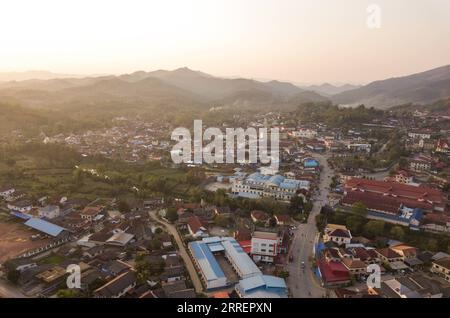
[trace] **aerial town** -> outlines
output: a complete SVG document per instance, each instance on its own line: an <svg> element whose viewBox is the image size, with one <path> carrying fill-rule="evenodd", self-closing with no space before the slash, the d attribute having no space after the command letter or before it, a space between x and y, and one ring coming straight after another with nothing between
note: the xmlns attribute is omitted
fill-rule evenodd
<svg viewBox="0 0 450 318"><path fill-rule="evenodd" d="M66 147L80 156L81 164L70 167L70 178L64 179L67 169L59 168L51 173L61 174L61 181L49 180L45 167L22 171L32 184L12 178L2 184L0 222L1 273L0 290L7 297L29 297L232 298L340 297L437 298L450 296L450 214L448 209L450 138L450 116L431 114L411 114L383 113L382 124L379 116L352 129L331 128L324 122L295 121L282 113L270 112L247 119L250 126L272 125L280 128L280 171L256 164L197 165L192 163L176 165L166 158L173 144L169 137L172 126L122 117L113 119L108 129L49 136L42 133L30 140L44 147ZM138 174L133 185L112 170L118 162L149 170L150 176ZM80 267L81 287L73 289L67 287L68 267L74 264ZM370 264L380 265L380 286L372 287L367 285ZM113 185L113 189L83 193L80 189L91 183ZM91 159L99 157L109 161L107 165ZM65 192L66 181L76 184ZM15 130L16 139L26 138ZM159 162L148 167L149 160ZM121 182L125 188L114 189Z"/></svg>
<svg viewBox="0 0 450 318"><path fill-rule="evenodd" d="M434 313L449 312L450 278L450 0L345 0L168 0L108 1L5 0L0 2L0 301L2 316L27 309L33 313L96 315L84 305L90 303L105 316L128 316L132 313L193 314L197 317L241 313L303 314L310 305L312 314L386 315L391 299L412 299L404 306L394 306L404 315L416 306ZM442 299L447 309L438 310L428 298ZM353 305L365 301L372 302L358 311Z"/></svg>

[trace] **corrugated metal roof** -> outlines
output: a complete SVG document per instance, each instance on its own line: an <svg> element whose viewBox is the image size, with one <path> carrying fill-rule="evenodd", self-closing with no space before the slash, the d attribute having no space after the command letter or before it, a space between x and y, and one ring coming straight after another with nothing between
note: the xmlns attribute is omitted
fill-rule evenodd
<svg viewBox="0 0 450 318"><path fill-rule="evenodd" d="M189 243L191 249L195 258L196 258L199 265L207 281L212 281L217 279L226 277L224 273L220 267L218 263L212 254L208 246L202 242L196 241Z"/></svg>
<svg viewBox="0 0 450 318"><path fill-rule="evenodd" d="M59 235L61 232L65 230L65 229L57 225L38 218L32 218L25 222L25 225L47 234L55 237Z"/></svg>

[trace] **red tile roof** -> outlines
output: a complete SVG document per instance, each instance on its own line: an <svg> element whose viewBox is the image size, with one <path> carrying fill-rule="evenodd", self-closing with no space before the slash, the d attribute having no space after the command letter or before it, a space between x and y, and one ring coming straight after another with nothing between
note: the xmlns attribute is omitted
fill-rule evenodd
<svg viewBox="0 0 450 318"><path fill-rule="evenodd" d="M245 253L249 254L251 251L251 240L247 240L243 241L238 241L239 245L241 246Z"/></svg>
<svg viewBox="0 0 450 318"><path fill-rule="evenodd" d="M347 181L345 188L348 190L356 189L368 192L387 195L404 199L419 200L425 200L437 204L442 204L444 201L444 196L440 190L426 187L420 187L394 182L388 182L372 180L360 178L352 178Z"/></svg>
<svg viewBox="0 0 450 318"><path fill-rule="evenodd" d="M275 215L275 217L277 220L277 222L281 222L285 223L290 221L291 219L292 218L288 215L284 214L278 214L280 215Z"/></svg>
<svg viewBox="0 0 450 318"><path fill-rule="evenodd" d="M261 221L267 221L269 219L269 215L266 213L262 211L258 210L255 210L251 212L251 216L255 219Z"/></svg>
<svg viewBox="0 0 450 318"><path fill-rule="evenodd" d="M200 219L196 216L192 216L188 221L188 225L193 233L197 233L201 228L206 228L202 223Z"/></svg>
<svg viewBox="0 0 450 318"><path fill-rule="evenodd" d="M390 213L397 213L398 209L402 204L410 208L420 208L426 211L431 211L436 207L445 207L446 203L446 199L440 190L426 187L418 187L395 182L377 181L357 178L353 178L347 181L345 188L346 194L342 202L345 204L352 204L359 201L364 203L370 209L378 210Z"/></svg>
<svg viewBox="0 0 450 318"><path fill-rule="evenodd" d="M352 191L348 191L342 200L342 203L345 204L351 205L357 202L361 202L370 210L382 211L387 213L396 214L398 213L400 207L400 203L394 198L387 197L383 197L378 194L366 192Z"/></svg>
<svg viewBox="0 0 450 318"><path fill-rule="evenodd" d="M382 249L377 249L376 252L385 257L389 259L397 258L401 258L402 256L390 248L380 248Z"/></svg>
<svg viewBox="0 0 450 318"><path fill-rule="evenodd" d="M345 282L350 280L350 275L348 269L340 262L332 262L334 261L327 262L324 260L319 260L319 268L322 275L323 280L327 283L336 283Z"/></svg>

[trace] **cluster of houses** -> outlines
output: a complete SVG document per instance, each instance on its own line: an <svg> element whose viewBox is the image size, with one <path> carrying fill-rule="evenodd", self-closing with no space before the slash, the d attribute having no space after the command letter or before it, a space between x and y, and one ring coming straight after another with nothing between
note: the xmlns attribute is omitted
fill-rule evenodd
<svg viewBox="0 0 450 318"><path fill-rule="evenodd" d="M94 131L90 130L79 134L60 134L49 137L42 134L41 138L44 143L57 143L69 145L85 155L89 155L100 154L108 158L123 160L129 162L144 162L150 160L160 160L170 149L170 141L166 132L170 130L168 123L154 122L147 122L137 118L128 118L120 117L113 119L112 123L113 127Z"/></svg>
<svg viewBox="0 0 450 318"><path fill-rule="evenodd" d="M172 237L150 218L148 210L160 207L163 201L157 198L144 201L126 213L118 212L115 200L97 200L89 203L82 200L72 200L65 198L56 201L42 200L35 202L21 198L14 197L15 189L4 186L1 193L3 198L8 200L6 205L11 215L31 229L34 237L45 238L41 247L26 251L14 258L6 261L2 269L18 272L17 282L26 295L33 296L52 296L61 289L70 273L68 267L76 265L80 268L82 286L76 289L80 296L89 297L122 297L145 298L177 297L190 298L196 297L196 293L190 285L184 263L180 256ZM143 267L153 269L146 277L142 278Z"/></svg>
<svg viewBox="0 0 450 318"><path fill-rule="evenodd" d="M316 250L317 264L317 269L316 273L325 287L333 288L338 297L363 297L410 298L447 297L450 293L450 255L441 252L437 253L432 253L425 251L420 251L415 247L396 241L387 241L386 246L381 248L366 238L360 237L353 237L350 231L345 226L333 224L328 224L323 235L323 243L318 245ZM365 282L373 271L368 268L373 264L378 265L380 269L381 281L381 286L370 288Z"/></svg>

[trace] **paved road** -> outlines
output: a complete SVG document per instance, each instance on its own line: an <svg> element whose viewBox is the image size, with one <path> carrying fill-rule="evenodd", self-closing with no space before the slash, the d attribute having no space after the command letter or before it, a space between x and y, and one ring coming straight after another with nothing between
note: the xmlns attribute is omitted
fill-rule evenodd
<svg viewBox="0 0 450 318"><path fill-rule="evenodd" d="M2 279L0 279L0 298L29 298L23 294L17 287L13 286L8 282Z"/></svg>
<svg viewBox="0 0 450 318"><path fill-rule="evenodd" d="M322 155L313 155L320 163L322 167L322 171L319 184L320 194L313 199L313 208L309 216L307 223L303 224L299 224L292 243L290 251L295 260L287 266L290 275L287 280L287 284L290 290L292 297L296 298L321 297L326 296L326 290L322 288L313 271L311 263L314 245L318 237L318 233L315 222L315 218L320 212L321 207L327 203L327 199L329 192L328 188L331 181L332 173L331 169L326 161L326 157ZM301 262L305 262L305 270L301 269Z"/></svg>
<svg viewBox="0 0 450 318"><path fill-rule="evenodd" d="M183 259L192 281L196 292L200 293L203 292L203 286L201 281L198 275L197 276L197 271L186 249L183 244L178 232L175 227L175 226L160 219L156 215L156 211L150 211L149 214L151 218L157 222L165 227L174 237L179 249L180 255Z"/></svg>

